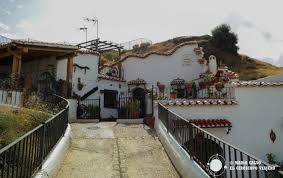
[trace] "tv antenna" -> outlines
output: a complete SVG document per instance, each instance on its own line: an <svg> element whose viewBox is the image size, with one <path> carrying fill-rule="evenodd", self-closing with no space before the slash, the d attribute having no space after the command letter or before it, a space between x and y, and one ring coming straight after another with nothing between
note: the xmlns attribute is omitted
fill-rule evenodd
<svg viewBox="0 0 283 178"><path fill-rule="evenodd" d="M84 31L86 36L85 35L86 39L86 43L87 41L87 32L88 28L84 26L84 27L79 28L78 30L83 31Z"/></svg>
<svg viewBox="0 0 283 178"><path fill-rule="evenodd" d="M84 18L84 20L88 22L92 22L95 27L95 24L97 28L96 31L96 37L98 40L98 26L99 28L98 24L98 20L95 16L95 18Z"/></svg>

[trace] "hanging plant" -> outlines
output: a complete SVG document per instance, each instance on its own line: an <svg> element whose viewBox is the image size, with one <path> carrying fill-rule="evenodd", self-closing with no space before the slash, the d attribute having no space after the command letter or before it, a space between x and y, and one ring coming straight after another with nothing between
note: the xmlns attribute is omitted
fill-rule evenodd
<svg viewBox="0 0 283 178"><path fill-rule="evenodd" d="M204 64L205 63L205 59L198 59L198 63L200 64Z"/></svg>

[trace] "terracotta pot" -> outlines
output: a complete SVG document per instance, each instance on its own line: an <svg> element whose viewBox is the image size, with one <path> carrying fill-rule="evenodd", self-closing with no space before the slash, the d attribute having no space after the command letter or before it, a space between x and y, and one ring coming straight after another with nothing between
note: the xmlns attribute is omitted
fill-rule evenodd
<svg viewBox="0 0 283 178"><path fill-rule="evenodd" d="M159 91L163 93L165 88L165 85L164 84L160 84L158 85Z"/></svg>
<svg viewBox="0 0 283 178"><path fill-rule="evenodd" d="M80 83L76 85L78 86L77 87L79 91L81 91L84 85Z"/></svg>
<svg viewBox="0 0 283 178"><path fill-rule="evenodd" d="M170 98L172 99L176 99L177 97L177 93L170 93Z"/></svg>

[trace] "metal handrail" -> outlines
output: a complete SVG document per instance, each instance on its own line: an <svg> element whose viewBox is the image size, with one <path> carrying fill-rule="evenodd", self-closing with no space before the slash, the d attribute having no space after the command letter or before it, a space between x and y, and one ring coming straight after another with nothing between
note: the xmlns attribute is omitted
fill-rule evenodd
<svg viewBox="0 0 283 178"><path fill-rule="evenodd" d="M198 126L193 123L190 122L178 114L173 111L170 110L163 105L164 104L158 103L161 105L168 110L168 111L182 119L184 121L194 126L195 127L208 135L212 136L212 137L217 139L218 140L235 149L239 151L252 158L262 162L263 163L269 166L275 166L268 163L263 160L260 159L249 153L248 153L240 148L233 145L214 135L210 133L204 129ZM275 165L279 167L281 166Z"/></svg>
<svg viewBox="0 0 283 178"><path fill-rule="evenodd" d="M64 102L64 107L57 113L49 119L28 132L11 143L0 150L0 164L2 165L0 168L0 177L19 177L29 177L37 171L43 163L46 158L56 144L64 134L66 128L68 124L68 115L69 101L57 95L52 95L55 97L60 99L59 103Z"/></svg>
<svg viewBox="0 0 283 178"><path fill-rule="evenodd" d="M242 170L238 170L238 169L226 171L225 176L230 175L230 178L234 173L238 178L238 174L242 177L255 177L259 177L261 176L268 177L271 175L278 175L278 169L281 167L275 164L270 164L243 150L233 145L214 135L194 124L189 121L175 112L170 110L166 107L163 104L159 103L159 118L163 124L166 128L168 133L172 135L183 149L189 153L189 154L208 174L212 176L214 175L208 167L207 162L210 157L216 154L221 155L225 158L228 158L229 162L232 161L247 161L249 166L251 161L261 162L255 166L259 168L256 170L249 170L246 173ZM270 166L276 169L271 171L267 170L261 170L258 166Z"/></svg>

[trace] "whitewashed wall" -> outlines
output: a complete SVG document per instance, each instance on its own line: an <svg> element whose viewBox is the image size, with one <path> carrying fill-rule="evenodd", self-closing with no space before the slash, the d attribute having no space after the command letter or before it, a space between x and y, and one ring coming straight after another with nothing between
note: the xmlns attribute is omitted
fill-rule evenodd
<svg viewBox="0 0 283 178"><path fill-rule="evenodd" d="M61 80L59 79L66 80L67 68L67 59L60 59L62 60L57 60L56 71L57 69L56 74L56 80Z"/></svg>
<svg viewBox="0 0 283 178"><path fill-rule="evenodd" d="M139 58L135 57L131 57L125 60L122 64L122 66L124 77L127 81L134 80L138 78L144 79L147 83L149 88L152 85L156 85L157 81L163 84L169 85L172 80L177 78L181 78L187 80L191 80L199 78L199 76L203 71L204 66L198 63L198 59L201 57L195 54L194 49L198 47L197 43L196 45L187 45L180 48L174 53L170 56L165 56L153 54L144 59ZM188 59L192 59L190 65L184 64L184 59Z"/></svg>
<svg viewBox="0 0 283 178"><path fill-rule="evenodd" d="M252 154L262 159L266 160L266 153L274 153L279 161L283 161L283 87L237 87L235 93L239 104L231 106L212 106L208 105L198 106L185 106L179 107L175 106L170 108L177 113L181 115L185 118L203 118L208 119L225 118L232 122L232 129L228 135L226 134L227 130L222 128L208 130L213 134L214 134ZM274 144L270 139L270 132L273 128L277 138Z"/></svg>
<svg viewBox="0 0 283 178"><path fill-rule="evenodd" d="M99 80L98 83L98 91L96 92L92 95L87 98L90 99L95 99L100 97L101 101L101 117L104 118L110 118L115 117L113 118L118 118L118 110L115 108L105 108L104 105L104 94L99 91L106 89L107 90L116 90L118 93L117 98L116 98L118 102L118 96L121 95L123 95L122 96L126 94L126 86L124 82L113 81L107 80Z"/></svg>
<svg viewBox="0 0 283 178"><path fill-rule="evenodd" d="M82 96L88 92L92 89L96 87L98 87L98 89L94 94L90 95L87 99L98 99L100 96L101 102L101 117L104 118L109 118L113 117L117 118L118 114L117 109L105 108L104 105L104 94L99 91L106 89L109 90L115 90L118 92L118 96L121 92L125 94L126 91L125 86L125 82L121 82L108 80L100 80L96 77L98 77L98 67L99 57L98 55L90 54L77 54L79 55L74 58L74 64L77 64L81 66L86 66L90 68L88 71L87 69L85 74L84 69L79 69L77 66L76 69L73 73L72 83L74 92L79 95ZM60 70L60 68L65 68L63 67L67 65L66 59L65 61L60 61L57 66L58 70ZM64 77L63 80L64 79L66 74L64 71L66 71L66 67L62 73L62 71L57 71L57 77ZM81 80L81 82L84 86L83 89L79 91L77 86L78 84L78 78L82 79Z"/></svg>
<svg viewBox="0 0 283 178"><path fill-rule="evenodd" d="M74 64L77 64L81 66L85 66L89 67L89 70L86 70L86 74L84 69L81 69L77 67L75 71L73 71L73 76L72 81L73 91L77 94L81 96L88 92L95 87L99 86L98 85L97 80L98 72L98 68L99 56L91 54L77 54L79 55L74 58ZM81 78L81 82L84 86L81 91L79 91L77 86L78 84L78 78Z"/></svg>

